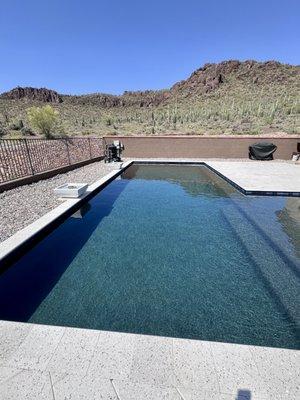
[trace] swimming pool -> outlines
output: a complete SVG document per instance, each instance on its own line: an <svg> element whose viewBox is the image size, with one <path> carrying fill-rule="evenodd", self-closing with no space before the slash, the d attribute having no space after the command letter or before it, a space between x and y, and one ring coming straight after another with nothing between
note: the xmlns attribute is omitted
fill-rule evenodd
<svg viewBox="0 0 300 400"><path fill-rule="evenodd" d="M152 165L134 164L30 250L0 275L0 319L155 335L289 348L300 348L299 322L300 220L299 215L300 199L289 197L252 197L243 195L205 166L187 165Z"/></svg>

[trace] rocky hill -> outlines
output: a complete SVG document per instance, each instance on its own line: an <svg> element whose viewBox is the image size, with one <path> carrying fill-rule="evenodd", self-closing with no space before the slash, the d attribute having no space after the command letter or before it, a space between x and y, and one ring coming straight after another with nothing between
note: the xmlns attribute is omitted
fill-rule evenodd
<svg viewBox="0 0 300 400"><path fill-rule="evenodd" d="M192 74L188 79L174 85L171 89L171 91L190 96L196 94L204 94L215 90L225 83L225 84L234 79L245 84L254 84L257 86L262 86L284 82L292 82L294 78L299 78L300 70L299 68L294 66L281 64L275 61L270 61L261 63L251 60L243 62L232 60L219 63L220 64L206 64L194 72Z"/></svg>
<svg viewBox="0 0 300 400"><path fill-rule="evenodd" d="M131 134L144 133L148 134L183 133L209 134L248 133L255 134L278 131L290 133L299 133L299 112L300 68L274 61L263 62L230 60L216 64L206 64L194 72L185 80L174 84L171 88L158 91L140 91L136 92L126 91L120 96L99 93L84 95L61 95L52 90L19 87L0 95L0 123L5 127L15 119L26 119L26 109L31 105L40 105L50 102L59 112L66 132L70 134L93 134L118 133Z"/></svg>
<svg viewBox="0 0 300 400"><path fill-rule="evenodd" d="M45 88L38 88L26 87L24 88L20 87L16 87L10 91L1 94L0 97L4 99L13 100L20 100L22 99L32 101L37 101L54 103L58 103L62 102L62 98L56 91Z"/></svg>

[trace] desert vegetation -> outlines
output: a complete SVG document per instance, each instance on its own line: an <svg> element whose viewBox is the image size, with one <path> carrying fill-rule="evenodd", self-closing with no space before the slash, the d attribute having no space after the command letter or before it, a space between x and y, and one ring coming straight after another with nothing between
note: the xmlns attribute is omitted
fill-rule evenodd
<svg viewBox="0 0 300 400"><path fill-rule="evenodd" d="M0 133L10 135L27 134L23 128L38 132L28 115L28 107L45 107L45 102L50 103L54 110L58 112L55 128L58 134L63 131L70 135L139 134L155 135L160 134L261 134L275 132L294 134L300 133L300 68L275 62L260 63L253 61L242 62L229 61L218 64L208 64L193 73L188 79L178 83L169 89L159 91L127 92L120 96L101 94L95 94L78 96L62 95L46 89L17 88L0 96ZM12 129L20 125L21 120L23 125L20 129Z"/></svg>
<svg viewBox="0 0 300 400"><path fill-rule="evenodd" d="M42 135L46 138L49 139L53 138L56 134L61 134L62 132L59 125L59 112L49 105L42 107L30 107L27 111L27 118L30 124L38 133Z"/></svg>

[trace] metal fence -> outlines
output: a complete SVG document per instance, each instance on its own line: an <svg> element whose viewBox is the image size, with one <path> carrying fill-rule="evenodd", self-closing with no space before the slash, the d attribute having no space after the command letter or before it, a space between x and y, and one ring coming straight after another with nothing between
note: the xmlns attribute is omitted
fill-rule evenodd
<svg viewBox="0 0 300 400"><path fill-rule="evenodd" d="M0 183L1 183L28 176L33 175L50 170L78 163L84 161L103 156L104 151L102 138L65 138L61 139L0 139Z"/></svg>

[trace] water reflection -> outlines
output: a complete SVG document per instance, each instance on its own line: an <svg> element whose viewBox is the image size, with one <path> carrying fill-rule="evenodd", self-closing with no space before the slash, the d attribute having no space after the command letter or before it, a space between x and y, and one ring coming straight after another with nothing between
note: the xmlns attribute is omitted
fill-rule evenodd
<svg viewBox="0 0 300 400"><path fill-rule="evenodd" d="M197 197L203 195L218 197L228 197L239 192L205 166L199 165L180 165L176 164L172 165L158 164L148 165L134 164L122 174L122 179L132 179L153 180L166 181L180 185L187 194Z"/></svg>
<svg viewBox="0 0 300 400"><path fill-rule="evenodd" d="M77 218L81 219L90 211L92 206L91 205L90 203L85 203L82 207L75 212L71 217L73 218Z"/></svg>

